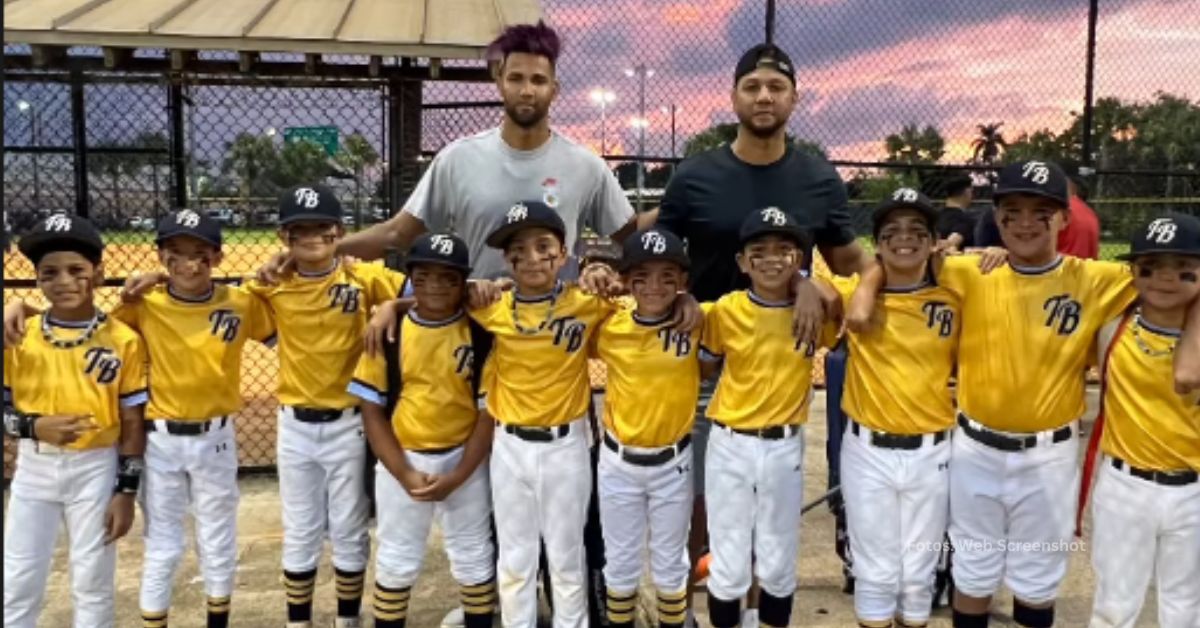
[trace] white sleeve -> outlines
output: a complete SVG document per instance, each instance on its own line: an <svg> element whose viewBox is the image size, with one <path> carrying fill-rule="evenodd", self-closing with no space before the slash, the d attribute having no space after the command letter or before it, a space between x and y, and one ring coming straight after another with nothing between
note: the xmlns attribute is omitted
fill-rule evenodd
<svg viewBox="0 0 1200 628"><path fill-rule="evenodd" d="M450 170L448 155L450 151L444 150L435 157L404 204L403 211L421 220L429 231L440 231L449 229L452 225L451 215L452 211L449 201L452 195L450 187L453 180Z"/></svg>
<svg viewBox="0 0 1200 628"><path fill-rule="evenodd" d="M590 206L585 214L588 218L589 226L602 236L609 236L623 227L634 217L634 210L619 183L616 176L598 156L588 155L594 159L596 180Z"/></svg>

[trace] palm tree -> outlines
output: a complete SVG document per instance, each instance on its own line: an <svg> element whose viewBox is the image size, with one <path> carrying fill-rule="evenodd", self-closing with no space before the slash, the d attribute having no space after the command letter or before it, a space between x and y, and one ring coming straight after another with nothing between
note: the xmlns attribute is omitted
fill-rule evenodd
<svg viewBox="0 0 1200 628"><path fill-rule="evenodd" d="M221 168L224 173L231 173L237 176L239 183L239 192L243 206L247 205L253 189L269 173L275 170L279 157L274 142L271 137L264 135L256 135L243 132L236 136L233 142L227 146L227 153Z"/></svg>
<svg viewBox="0 0 1200 628"><path fill-rule="evenodd" d="M335 160L339 165L353 172L355 181L355 224L361 226L362 222L361 193L365 169L378 163L380 156L368 140L360 132L355 131L345 138L342 149Z"/></svg>
<svg viewBox="0 0 1200 628"><path fill-rule="evenodd" d="M972 162L990 165L994 164L1001 154L1007 147L1007 143L999 130L1004 123L1000 122L976 125L980 135L971 142L973 152Z"/></svg>
<svg viewBox="0 0 1200 628"><path fill-rule="evenodd" d="M915 164L929 164L938 162L945 154L945 141L941 134L935 127L928 125L923 129L919 129L915 122L903 126L899 132L888 135L884 141L884 146L887 153L886 161L892 163Z"/></svg>
<svg viewBox="0 0 1200 628"><path fill-rule="evenodd" d="M125 149L129 147L110 141L100 143L95 147L101 151L89 153L88 158L90 169L110 178L111 183L112 199L114 211L110 215L119 217L123 214L125 209L121 194L123 184L122 177L134 173L136 169L135 161L137 156L124 152L99 152L108 149Z"/></svg>

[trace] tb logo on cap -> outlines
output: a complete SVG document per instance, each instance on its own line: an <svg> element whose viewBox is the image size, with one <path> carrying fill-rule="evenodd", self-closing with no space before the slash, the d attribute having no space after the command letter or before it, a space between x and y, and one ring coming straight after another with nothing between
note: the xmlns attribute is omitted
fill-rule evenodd
<svg viewBox="0 0 1200 628"><path fill-rule="evenodd" d="M1157 244L1167 244L1173 241L1176 235L1177 229L1176 223L1171 218L1160 218L1153 221L1149 224L1146 239Z"/></svg>
<svg viewBox="0 0 1200 628"><path fill-rule="evenodd" d="M66 232L72 230L73 222L69 216L62 214L57 214L46 219L45 228L47 231L62 232Z"/></svg>
<svg viewBox="0 0 1200 628"><path fill-rule="evenodd" d="M434 235L431 239L431 248L437 253L444 256L448 256L452 254L454 249L454 243L452 239L445 235Z"/></svg>
<svg viewBox="0 0 1200 628"><path fill-rule="evenodd" d="M1022 172L1022 176L1036 184L1044 184L1048 182L1050 174L1050 168L1045 162L1037 161L1030 161L1023 166Z"/></svg>
<svg viewBox="0 0 1200 628"><path fill-rule="evenodd" d="M295 203L299 206L308 209L315 209L319 204L320 198L318 192L311 188L298 188L294 193Z"/></svg>
<svg viewBox="0 0 1200 628"><path fill-rule="evenodd" d="M510 224L527 219L528 215L528 209L523 203L514 204L507 212L506 217L506 222Z"/></svg>
<svg viewBox="0 0 1200 628"><path fill-rule="evenodd" d="M200 217L197 213L191 210L181 210L176 215L176 222L180 225L189 228L195 228L199 225Z"/></svg>
<svg viewBox="0 0 1200 628"><path fill-rule="evenodd" d="M907 202L911 203L917 201L919 197L916 190L909 188L899 188L893 193L892 198L894 201Z"/></svg>
<svg viewBox="0 0 1200 628"><path fill-rule="evenodd" d="M655 254L660 254L664 252L667 245L665 237L660 233L656 231L648 231L641 236L641 240L643 245L643 249L651 252Z"/></svg>
<svg viewBox="0 0 1200 628"><path fill-rule="evenodd" d="M781 210L775 207L772 207L761 210L762 220L765 223L770 223L775 226L784 226L787 222L787 217Z"/></svg>

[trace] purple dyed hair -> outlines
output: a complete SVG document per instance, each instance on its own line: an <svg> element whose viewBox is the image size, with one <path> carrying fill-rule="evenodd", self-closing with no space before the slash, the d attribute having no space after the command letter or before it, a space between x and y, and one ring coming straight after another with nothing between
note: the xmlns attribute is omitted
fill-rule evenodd
<svg viewBox="0 0 1200 628"><path fill-rule="evenodd" d="M487 58L503 63L511 53L526 53L546 57L554 67L561 51L561 41L555 30L539 20L537 24L520 24L509 26L487 47Z"/></svg>

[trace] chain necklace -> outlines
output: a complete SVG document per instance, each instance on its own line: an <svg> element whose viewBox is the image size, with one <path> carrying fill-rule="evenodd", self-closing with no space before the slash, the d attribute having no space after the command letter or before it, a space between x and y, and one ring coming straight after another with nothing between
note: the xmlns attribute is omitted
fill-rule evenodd
<svg viewBox="0 0 1200 628"><path fill-rule="evenodd" d="M517 308L518 295L515 291L512 296L511 309L514 327L519 334L529 336L536 335L545 329L553 319L556 303L563 287L561 281L556 281L554 288L551 293L550 300L545 316L535 329L529 329L520 324Z"/></svg>
<svg viewBox="0 0 1200 628"><path fill-rule="evenodd" d="M54 348L63 349L71 349L85 344L91 340L101 323L105 321L107 317L104 313L98 311L94 317L88 322L82 334L75 338L70 340L62 340L55 337L52 328L49 315L43 315L41 323L41 329L44 340Z"/></svg>
<svg viewBox="0 0 1200 628"><path fill-rule="evenodd" d="M1132 334L1137 345L1143 354L1152 357L1163 357L1172 355L1175 349L1176 343L1170 343L1166 349L1153 349L1141 336L1140 331L1144 324L1140 315L1137 315L1133 321L1132 330Z"/></svg>

